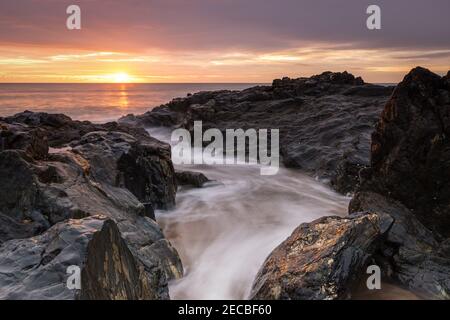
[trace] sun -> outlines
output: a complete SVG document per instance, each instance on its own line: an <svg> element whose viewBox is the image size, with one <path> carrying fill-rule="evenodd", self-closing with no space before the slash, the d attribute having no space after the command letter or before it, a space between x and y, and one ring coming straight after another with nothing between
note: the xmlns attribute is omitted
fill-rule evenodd
<svg viewBox="0 0 450 320"><path fill-rule="evenodd" d="M113 79L115 83L129 83L131 81L131 77L126 73L122 72L121 73L117 73L113 75Z"/></svg>

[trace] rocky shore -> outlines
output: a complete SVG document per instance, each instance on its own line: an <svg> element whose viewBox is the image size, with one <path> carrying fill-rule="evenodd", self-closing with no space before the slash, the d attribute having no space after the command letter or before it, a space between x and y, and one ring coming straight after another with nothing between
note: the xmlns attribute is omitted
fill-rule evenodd
<svg viewBox="0 0 450 320"><path fill-rule="evenodd" d="M450 109L450 72L444 78L422 68L414 68L396 88L386 105L372 135L370 167L360 170L360 183L349 207L349 216L345 218L330 217L302 225L268 257L255 280L252 293L252 299L346 299L352 296L351 290L359 281L368 276L365 271L368 265L378 265L381 269L384 280L401 285L422 298L431 299L450 299L450 240L449 236L450 200L449 194L450 180L450 145L449 141Z"/></svg>
<svg viewBox="0 0 450 320"><path fill-rule="evenodd" d="M348 299L361 281L367 277L366 267L374 264L380 267L385 282L393 283L409 290L420 297L432 299L450 299L450 249L449 230L450 145L448 141L450 120L450 73L442 77L420 67L412 70L396 88L367 84L347 72L335 73L328 72L308 78L274 80L272 85L256 87L241 91L202 92L175 100L139 116L129 115L120 122L141 126L165 126L192 130L193 122L200 119L203 123L203 129L218 128L223 131L227 128L280 128L280 150L284 165L301 169L328 183L340 193L353 194L348 217L327 217L298 227L291 236L270 254L256 277L251 295L252 299Z"/></svg>
<svg viewBox="0 0 450 320"><path fill-rule="evenodd" d="M347 72L339 73L326 72L313 77L293 79L286 78L274 80L272 86L260 86L241 91L226 91L200 92L184 98L179 98L139 116L132 115L122 118L120 122L144 127L151 126L181 127L192 131L194 121L202 121L203 129L216 128L223 132L228 128L280 129L280 153L283 162L286 166L301 169L326 182L341 193L347 193L355 190L359 182L358 173L360 169L369 166L370 146L370 135L377 120L394 87L367 84L360 78L356 78Z"/></svg>
<svg viewBox="0 0 450 320"><path fill-rule="evenodd" d="M165 238L154 218L154 209L166 209L174 206L177 186L175 173L171 160L170 146L150 137L144 130L113 123L97 125L87 122L72 121L69 117L57 114L25 112L0 120L0 299L169 299L167 283L169 279L181 277L184 272L177 252ZM80 290L69 290L64 280L69 276L66 272L69 266L78 266L81 270L83 283Z"/></svg>
<svg viewBox="0 0 450 320"><path fill-rule="evenodd" d="M288 167L298 168L323 181L339 192L353 195L347 217L326 217L301 225L267 257L253 284L250 299L350 299L358 285L367 278L366 269L368 265L379 265L384 281L402 286L420 297L431 299L450 299L450 71L444 78L419 67L412 70L397 87L372 85L348 73L325 73L308 78L274 80L271 86L260 86L241 91L202 92L176 99L142 115L127 115L117 123L95 124L73 120L64 115L26 112L0 119L0 299L169 299L168 281L183 276L183 269L180 258L155 221L154 209L173 209L178 185L201 187L210 181L201 173L173 170L170 146L149 136L143 128L150 126L193 129L193 121L203 121L203 129L254 128L280 129L280 150L283 162ZM82 276L81 289L73 290L66 287L67 269L71 266L79 266Z"/></svg>

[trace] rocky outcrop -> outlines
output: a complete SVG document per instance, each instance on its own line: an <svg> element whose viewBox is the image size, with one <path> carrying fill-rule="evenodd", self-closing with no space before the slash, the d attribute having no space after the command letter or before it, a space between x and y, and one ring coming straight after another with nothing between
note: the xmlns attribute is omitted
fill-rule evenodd
<svg viewBox="0 0 450 320"><path fill-rule="evenodd" d="M257 276L252 289L251 298L259 300L273 299L292 300L321 300L344 299L350 297L351 290L362 273L383 235L389 228L393 220L388 216L379 216L375 214L362 214L344 218L336 217L326 217L307 224L302 224L293 232L291 236L273 251L265 261Z"/></svg>
<svg viewBox="0 0 450 320"><path fill-rule="evenodd" d="M392 225L389 229L374 255L375 263L381 267L387 279L391 279L420 296L427 299L450 299L450 240L441 241L415 217L412 212L399 202L371 192L358 192L351 202L350 207L350 214L368 210L381 215L387 215L393 219Z"/></svg>
<svg viewBox="0 0 450 320"><path fill-rule="evenodd" d="M354 191L359 181L358 170L369 165L370 143L370 135L382 109L394 88L367 84L360 78L356 78L347 72L339 73L326 72L320 75L309 78L290 79L286 78L274 80L272 86L259 86L240 91L221 91L196 93L185 98L179 98L139 116L132 115L122 118L120 122L144 127L153 126L183 127L192 131L194 121L202 120L203 129L216 128L222 131L229 129L247 128L280 129L280 151L284 165L302 169L330 183L338 192L345 193Z"/></svg>
<svg viewBox="0 0 450 320"><path fill-rule="evenodd" d="M183 271L180 259L176 251L165 238L154 218L154 208L168 208L174 205L176 188L175 173L170 158L170 147L148 136L146 131L116 124L95 125L87 122L77 122L61 115L38 114L27 112L0 120L1 127L2 147L0 154L0 240L6 244L15 239L26 239L47 234L54 225L68 223L69 219L80 219L101 214L117 223L118 235L124 239L126 246L136 260L135 265L143 269L155 298L168 298L167 279L181 277ZM96 291L92 296L85 292L82 297L95 297L104 294ZM32 138L37 131L44 136L41 140ZM98 248L104 253L107 245L99 244ZM128 290L123 287L116 297L123 297L122 293ZM94 269L90 269L88 275L94 276ZM0 251L8 249L2 245Z"/></svg>
<svg viewBox="0 0 450 320"><path fill-rule="evenodd" d="M161 284L151 282L146 273L143 265L135 259L133 255L122 238L116 224L108 219L100 231L94 234L87 247L87 255L84 267L81 273L81 288L78 298L92 300L132 300L165 299L169 297L164 292L162 294L156 290Z"/></svg>
<svg viewBox="0 0 450 320"><path fill-rule="evenodd" d="M26 300L47 299L146 299L168 298L153 289L157 286L151 284L140 262L136 260L121 237L116 225L113 221L100 215L77 220L71 220L57 224L41 235L25 239L11 240L1 245L0 256L0 264L1 268L0 277L0 299L22 299ZM81 288L70 286L72 271L71 267L79 268L81 276ZM74 277L73 284L77 283Z"/></svg>
<svg viewBox="0 0 450 320"><path fill-rule="evenodd" d="M423 68L418 67L412 70L397 87L385 108L372 136L371 168L361 171L361 186L350 204L350 213L368 210L389 214L395 221L378 253L378 258L389 276L419 295L427 298L450 299L450 253L449 248L450 238L450 144L448 139L450 132L450 89L448 76L441 77Z"/></svg>
<svg viewBox="0 0 450 320"><path fill-rule="evenodd" d="M439 232L446 237L450 236L450 88L447 77L441 77L425 69L419 67L412 70L396 88L392 97L387 104L372 136L372 151L370 176L366 180L361 189L375 191L402 202L427 227Z"/></svg>
<svg viewBox="0 0 450 320"><path fill-rule="evenodd" d="M397 87L387 104L372 136L371 155L371 167L340 166L343 178L349 179L346 171L357 173L360 180L359 187L349 206L349 217L342 219L330 217L302 225L267 258L254 283L253 298L290 299L338 299L351 297L351 288L358 276L362 276L363 267L369 262L380 267L385 281L396 283L425 299L450 299L449 198L448 189L450 185L448 129L449 124L450 96L449 76L440 77L423 68L414 68ZM378 232L374 226L374 221L378 221Z"/></svg>

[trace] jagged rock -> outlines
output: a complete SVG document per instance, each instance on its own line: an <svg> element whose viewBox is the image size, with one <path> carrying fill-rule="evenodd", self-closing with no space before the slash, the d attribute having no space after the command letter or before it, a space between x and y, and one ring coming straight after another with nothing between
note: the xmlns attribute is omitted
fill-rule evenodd
<svg viewBox="0 0 450 320"><path fill-rule="evenodd" d="M255 279L250 298L259 300L270 299L294 300L341 299L349 298L351 289L356 282L377 246L381 237L389 228L393 220L388 216L381 217L371 213L342 218L338 217L325 217L310 223L300 225L291 236L273 251L266 260Z"/></svg>
<svg viewBox="0 0 450 320"><path fill-rule="evenodd" d="M110 220L107 220L101 231L94 234L91 241L88 244L86 262L81 274L81 290L79 294L79 299L98 300L126 300L159 299L168 299L166 292L161 293L154 289L160 287L160 283L152 283L155 279L149 279L144 267L133 255L122 238L116 224Z"/></svg>
<svg viewBox="0 0 450 320"><path fill-rule="evenodd" d="M90 168L90 174L94 179L107 185L123 187L129 190L144 204L148 203L155 208L167 209L175 205L176 183L173 166L170 160L170 153L162 156L158 146L136 138L126 133L113 131L94 131L85 135L78 141L71 143L72 152L79 154L89 162Z"/></svg>
<svg viewBox="0 0 450 320"><path fill-rule="evenodd" d="M271 128L280 129L280 151L284 164L289 167L300 168L325 181L333 181L332 186L345 193L356 190L358 178L346 179L340 178L339 168L361 168L369 165L370 143L370 135L382 109L394 88L367 84L360 78L356 78L347 72L337 73L327 72L310 78L291 79L287 78L275 80L271 86L259 86L240 91L228 91L200 92L184 98L175 99L166 105L160 106L140 116L129 115L121 119L121 123L139 126L156 126L183 127L192 131L194 121L199 120L203 121L203 130L216 127L224 133L226 129Z"/></svg>
<svg viewBox="0 0 450 320"><path fill-rule="evenodd" d="M401 283L420 296L431 299L450 299L450 252L449 247L450 221L450 144L448 139L450 131L450 88L447 77L441 77L425 69L419 67L412 70L396 88L385 108L372 136L371 157L371 167L360 171L361 184L350 204L349 212L368 211L391 215L395 221L388 233L376 257L387 275Z"/></svg>
<svg viewBox="0 0 450 320"><path fill-rule="evenodd" d="M22 299L26 300L47 299L145 299L166 299L167 295L160 296L160 293L154 290L158 286L152 285L140 262L134 258L121 236L115 223L101 216L94 216L79 220L70 220L56 224L42 235L26 239L13 240L3 243L0 247L0 299ZM67 282L69 275L66 270L70 266L78 266L81 270L81 290L69 289Z"/></svg>
<svg viewBox="0 0 450 320"><path fill-rule="evenodd" d="M42 159L46 157L49 149L46 135L44 131L38 128L32 129L24 125L18 124L9 124L0 122L0 152L5 150L16 149L25 151L29 156L38 159Z"/></svg>
<svg viewBox="0 0 450 320"><path fill-rule="evenodd" d="M205 175L199 172L185 171L176 171L175 174L177 180L177 184L180 185L188 185L193 186L197 188L200 188L204 186L204 184L210 181Z"/></svg>
<svg viewBox="0 0 450 320"><path fill-rule="evenodd" d="M165 238L158 224L154 221L153 208L168 208L174 205L176 188L175 173L170 158L170 146L150 137L144 130L111 123L104 125L93 125L86 122L72 122L69 117L26 112L0 121L3 126L19 125L24 128L24 132L33 132L38 129L46 134L51 147L46 157L38 157L23 148L11 143L0 152L0 233L0 243L14 239L24 239L48 233L51 226L69 219L80 219L100 214L106 216L116 222L119 230L134 258L139 262L158 297L168 297L167 280L180 277L183 271L180 259L176 251ZM69 134L63 132L67 126ZM82 136L77 135L86 131Z"/></svg>
<svg viewBox="0 0 450 320"><path fill-rule="evenodd" d="M450 98L450 87L445 77L441 77L425 69L419 67L412 70L396 88L391 98L387 104L372 136L371 176L363 185L361 189L380 193L400 201L414 213L427 227L439 232L444 236L450 236Z"/></svg>
<svg viewBox="0 0 450 320"><path fill-rule="evenodd" d="M428 299L450 299L450 241L441 241L415 217L413 213L398 201L388 199L381 195L370 192L359 192L352 200L350 204L350 212L370 211L379 214L387 214L395 220L385 236L383 242L376 255L379 265L384 267L390 277L399 282L419 296Z"/></svg>
<svg viewBox="0 0 450 320"><path fill-rule="evenodd" d="M5 125L9 125L22 126L22 128L34 129L38 129L45 132L45 137L47 138L49 146L55 148L61 148L79 139L87 133L95 131L113 131L127 133L138 139L152 145L162 153L170 155L170 146L149 136L147 132L141 128L137 128L113 122L102 124L95 124L88 121L76 121L65 115L61 114L51 114L39 112L24 111L13 116L0 118L0 124Z"/></svg>

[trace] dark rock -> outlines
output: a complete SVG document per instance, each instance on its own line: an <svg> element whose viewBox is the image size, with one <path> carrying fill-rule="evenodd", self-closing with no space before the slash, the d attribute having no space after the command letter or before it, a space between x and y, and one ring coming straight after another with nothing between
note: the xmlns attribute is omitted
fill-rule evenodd
<svg viewBox="0 0 450 320"><path fill-rule="evenodd" d="M176 181L173 166L170 159L170 153L161 155L160 146L150 142L136 138L126 133L113 131L95 131L85 135L78 141L71 143L72 151L82 156L89 161L91 176L98 181L104 181L108 184L126 188L132 192L141 202L152 204L153 208L162 209L172 208L175 203L176 187Z"/></svg>
<svg viewBox="0 0 450 320"><path fill-rule="evenodd" d="M149 280L151 290L155 292L154 298L168 297L167 279L180 278L184 272L177 252L165 238L159 226L154 220L154 208L168 208L174 205L176 188L175 174L170 157L170 146L148 136L145 130L112 123L101 125L72 121L67 117L58 115L36 114L26 112L10 118L4 118L0 122L4 127L20 127L24 135L23 141L30 141L26 134L32 135L36 130L42 131L52 147L44 157L37 156L36 152L29 152L25 144L8 143L0 152L0 244L41 235L45 237L55 224L63 223L69 219L80 219L100 214L109 218L117 223L117 227L129 250ZM109 288L111 294L121 296L126 291L131 294L125 287ZM103 284L111 284L112 278L102 280ZM2 246L0 251L2 255L6 247ZM107 276L98 270L98 276ZM94 296L107 293L95 292Z"/></svg>
<svg viewBox="0 0 450 320"><path fill-rule="evenodd" d="M266 260L259 272L254 283L251 295L252 299L263 300L267 299L318 300L345 299L350 297L352 287L356 282L377 246L381 237L388 229L393 220L387 216L380 218L377 214L368 213L343 218L337 217L328 217L322 218L308 224L302 224L293 232L291 236L273 251Z"/></svg>
<svg viewBox="0 0 450 320"><path fill-rule="evenodd" d="M396 88L391 98L387 104L372 136L371 157L372 176L362 187L361 190L372 190L398 200L411 210L427 227L439 232L446 237L450 236L450 94L450 90L445 79L425 69L419 67L412 70Z"/></svg>
<svg viewBox="0 0 450 320"><path fill-rule="evenodd" d="M350 212L370 211L379 214L386 214L393 218L394 222L385 235L383 243L378 250L377 255L379 265L383 265L383 269L393 270L389 274L395 281L399 282L416 294L427 299L450 299L450 254L448 245L449 241L441 241L415 217L413 213L398 201L390 200L379 194L368 192L359 192L352 200L350 206Z"/></svg>
<svg viewBox="0 0 450 320"><path fill-rule="evenodd" d="M0 122L0 151L16 149L25 151L29 156L38 159L43 159L47 156L49 148L48 146L47 137L44 130L38 128L32 129L26 126L19 124L9 124Z"/></svg>
<svg viewBox="0 0 450 320"><path fill-rule="evenodd" d="M361 181L360 186L350 204L349 212L369 211L391 216L395 221L387 234L376 256L385 273L408 288L416 294L429 299L450 299L450 255L448 249L450 230L450 145L448 138L450 133L450 89L446 77L441 77L425 69L419 67L412 70L396 88L385 108L372 136L371 157L371 167L360 172Z"/></svg>
<svg viewBox="0 0 450 320"><path fill-rule="evenodd" d="M164 299L168 298L167 294L161 296L159 292L155 291L156 286L152 284L139 261L134 258L124 241L121 237L116 225L113 221L100 216L95 216L79 220L69 220L55 225L42 235L27 239L13 240L3 243L0 247L0 299L40 299L105 299L109 300L126 299ZM69 289L67 285L68 274L66 269L70 266L78 266L81 271L81 290Z"/></svg>
<svg viewBox="0 0 450 320"><path fill-rule="evenodd" d="M86 262L81 274L81 291L79 295L79 299L96 300L132 300L167 299L169 295L160 296L160 292L154 290L160 286L160 283L152 283L144 270L143 265L136 260L124 241L121 237L120 233L115 223L108 219L100 231L94 234L91 240L88 244Z"/></svg>
<svg viewBox="0 0 450 320"><path fill-rule="evenodd" d="M360 179L361 181L360 172L367 167L360 164L343 161L338 166L336 170L336 175L331 179L331 184L335 190L343 194L347 194L352 192L355 187L359 187Z"/></svg>
<svg viewBox="0 0 450 320"><path fill-rule="evenodd" d="M355 168L369 166L370 144L370 135L382 109L394 88L367 84L360 78L356 78L347 72L339 73L327 72L310 78L291 79L287 78L274 80L272 86L259 86L241 91L228 91L200 92L184 98L179 98L139 116L130 115L121 119L120 123L144 127L149 126L183 127L192 131L194 121L199 120L203 121L203 130L216 127L223 132L227 129L251 128L272 129L280 129L280 151L284 165L302 169L324 181L341 181L332 185L344 192L354 191L357 186L357 178L343 179L338 177L348 164ZM351 174L356 177L356 173Z"/></svg>
<svg viewBox="0 0 450 320"><path fill-rule="evenodd" d="M199 172L185 171L176 171L175 174L177 181L178 185L188 185L193 186L197 188L199 188L203 187L205 183L210 182L210 180L203 174Z"/></svg>

